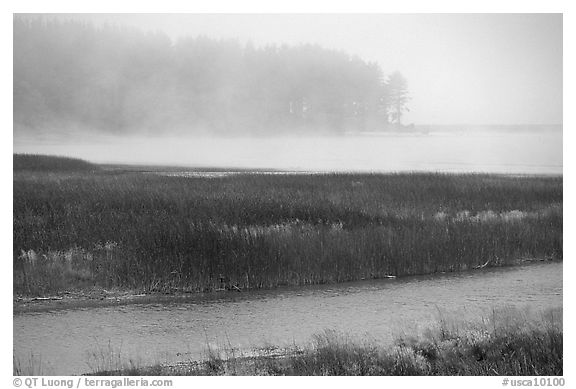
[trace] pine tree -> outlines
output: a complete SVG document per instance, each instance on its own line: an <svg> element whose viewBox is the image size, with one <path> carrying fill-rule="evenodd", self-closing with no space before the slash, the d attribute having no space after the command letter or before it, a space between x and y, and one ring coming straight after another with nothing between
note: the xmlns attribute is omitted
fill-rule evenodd
<svg viewBox="0 0 576 389"><path fill-rule="evenodd" d="M406 105L410 99L407 86L407 80L400 72L396 71L389 76L386 83L388 96L389 110L388 108L389 121L397 126L401 126L401 120L403 112L408 112L409 110Z"/></svg>

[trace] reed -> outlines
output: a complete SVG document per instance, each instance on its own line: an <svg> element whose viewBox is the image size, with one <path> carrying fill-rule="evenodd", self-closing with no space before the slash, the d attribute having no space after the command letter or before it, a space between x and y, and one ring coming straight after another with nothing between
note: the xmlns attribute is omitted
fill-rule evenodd
<svg viewBox="0 0 576 389"><path fill-rule="evenodd" d="M498 312L497 316L474 323L462 323L456 320L441 320L437 327L429 329L425 336L399 337L393 347L383 347L369 341L355 340L346 335L333 331L329 331L316 335L313 346L304 352L291 357L290 367L284 371L289 374L304 375L393 375L397 376L434 375L450 376L457 375L477 376L492 375L523 376L563 376L563 334L561 318L561 310L550 310L540 318L527 320L525 315L514 312Z"/></svg>
<svg viewBox="0 0 576 389"><path fill-rule="evenodd" d="M535 317L516 310L501 310L476 322L463 322L456 319L441 319L423 335L397 337L393 345L383 345L372 339L360 338L332 330L327 330L314 336L310 344L303 347L295 346L284 350L276 349L274 353L258 350L248 356L238 350L222 350L218 353L210 352L204 361L193 361L174 364L162 364L134 369L120 369L112 371L94 371L96 375L299 375L357 376L362 375L393 376L419 376L423 375L452 376L458 375L471 376L497 375L504 376L563 376L563 334L561 309L553 309Z"/></svg>
<svg viewBox="0 0 576 389"><path fill-rule="evenodd" d="M166 292L266 288L284 285L304 285L469 269L483 265L498 266L528 258L562 259L562 177L428 174L355 174L281 175L242 174L218 178L165 176L134 171L94 169L83 171L14 171L13 230L14 292L18 294L39 295L95 286Z"/></svg>

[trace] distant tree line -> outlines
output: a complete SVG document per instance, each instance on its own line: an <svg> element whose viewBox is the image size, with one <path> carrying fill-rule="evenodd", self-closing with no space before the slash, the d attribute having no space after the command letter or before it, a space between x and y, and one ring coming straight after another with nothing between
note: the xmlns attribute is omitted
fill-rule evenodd
<svg viewBox="0 0 576 389"><path fill-rule="evenodd" d="M61 125L83 127L116 133L139 132L158 132L175 130L233 134L247 131L255 133L382 130L395 123L399 125L407 100L406 80L398 73L385 77L379 65L339 51L329 50L313 45L256 47L231 40L217 40L204 37L184 38L173 41L163 33L153 33L111 25L97 26L79 22L15 16L14 21L14 128L54 128Z"/></svg>

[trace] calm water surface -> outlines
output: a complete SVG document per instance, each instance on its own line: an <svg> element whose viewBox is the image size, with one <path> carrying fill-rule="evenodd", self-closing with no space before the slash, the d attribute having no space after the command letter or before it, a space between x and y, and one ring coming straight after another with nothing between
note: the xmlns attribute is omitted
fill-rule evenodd
<svg viewBox="0 0 576 389"><path fill-rule="evenodd" d="M34 139L14 138L14 152L60 155L83 158L93 162L205 167L277 169L283 170L384 172L407 171L475 172L517 174L562 174L562 131L536 132L508 132L495 129L494 131L462 133L456 132L432 132L428 134L384 134L376 135L328 137L238 138L171 138L107 137L87 138L81 142L50 141L40 142Z"/></svg>
<svg viewBox="0 0 576 389"><path fill-rule="evenodd" d="M536 311L562 306L562 263L541 263L516 267L480 270L455 274L445 274L298 288L290 288L245 293L223 292L201 297L196 296L184 302L141 304L35 313L14 314L14 354L25 370L32 354L37 362L40 358L44 374L78 374L90 371L98 365L96 355L119 353L123 362L131 360L141 365L201 358L207 347L239 347L247 350L269 344L278 345L305 344L315 334L327 328L340 330L355 335L367 334L383 343L392 341L397 335L423 330L437 322L439 312L472 320L490 316L492 309L507 307L527 308Z"/></svg>

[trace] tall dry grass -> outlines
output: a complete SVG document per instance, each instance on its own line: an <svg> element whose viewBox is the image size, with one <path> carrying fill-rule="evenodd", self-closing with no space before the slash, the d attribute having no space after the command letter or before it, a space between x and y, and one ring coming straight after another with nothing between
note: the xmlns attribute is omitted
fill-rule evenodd
<svg viewBox="0 0 576 389"><path fill-rule="evenodd" d="M220 178L180 177L102 169L97 171L63 172L14 171L13 229L14 293L37 295L90 286L129 288L148 291L202 291L223 288L267 288L282 285L299 285L470 269L481 265L496 266L511 263L521 258L562 259L562 177L514 177L491 175L395 174L256 175L246 174Z"/></svg>
<svg viewBox="0 0 576 389"><path fill-rule="evenodd" d="M331 329L315 335L309 345L270 352L259 350L253 355L245 355L242 351L229 348L207 353L206 360L170 365L158 364L154 366L108 371L96 371L95 374L130 375L317 375L344 376L374 375L383 376L415 376L428 375L451 376L459 375L472 376L498 375L503 376L563 376L563 344L562 309L554 309L538 315L530 314L516 310L500 310L475 322L463 322L457 319L440 318L437 324L421 335L399 337L393 345L382 345L372 339L355 337Z"/></svg>

